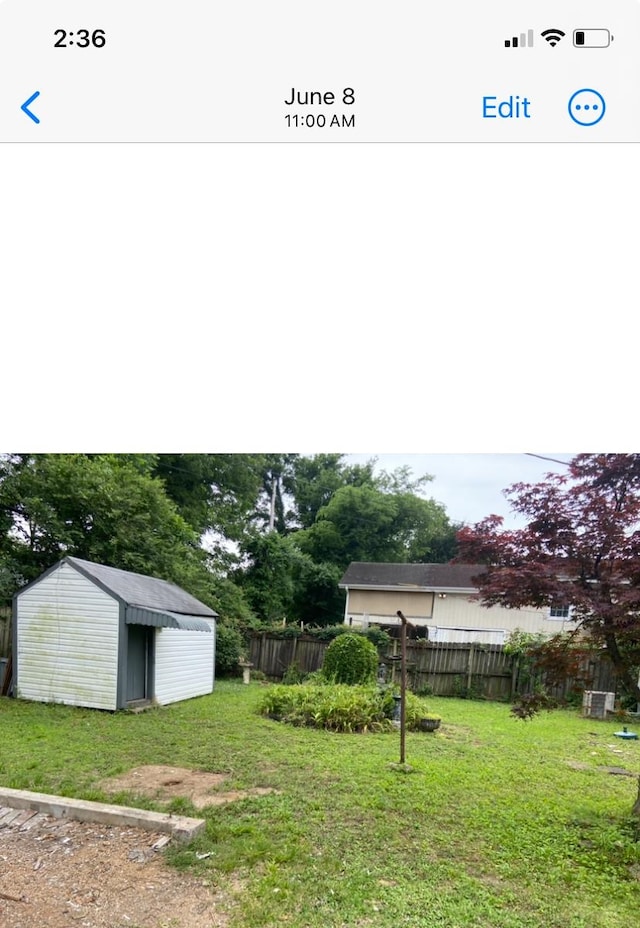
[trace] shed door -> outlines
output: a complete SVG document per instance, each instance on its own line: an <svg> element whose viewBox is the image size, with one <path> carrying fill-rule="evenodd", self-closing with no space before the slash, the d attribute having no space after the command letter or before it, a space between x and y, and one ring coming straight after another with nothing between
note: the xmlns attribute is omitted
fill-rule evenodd
<svg viewBox="0 0 640 928"><path fill-rule="evenodd" d="M146 699L148 695L147 683L149 675L148 670L151 635L154 629L144 626L132 624L128 626L127 682L127 702Z"/></svg>

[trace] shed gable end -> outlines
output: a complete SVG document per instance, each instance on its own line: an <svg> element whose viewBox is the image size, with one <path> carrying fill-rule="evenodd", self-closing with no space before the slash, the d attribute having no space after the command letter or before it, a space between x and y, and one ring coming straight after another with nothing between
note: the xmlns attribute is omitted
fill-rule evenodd
<svg viewBox="0 0 640 928"><path fill-rule="evenodd" d="M112 710L116 708L116 691L120 608L118 601L69 564L63 562L16 595L16 636L17 694L21 698L45 702L56 702Z"/></svg>

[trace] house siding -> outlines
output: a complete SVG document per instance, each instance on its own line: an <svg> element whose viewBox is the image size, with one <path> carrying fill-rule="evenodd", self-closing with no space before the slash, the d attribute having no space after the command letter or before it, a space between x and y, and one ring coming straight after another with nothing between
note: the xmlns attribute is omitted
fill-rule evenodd
<svg viewBox="0 0 640 928"><path fill-rule="evenodd" d="M210 693L213 691L215 652L215 620L207 619L212 628L212 633L162 628L156 630L155 649L155 703L162 705Z"/></svg>
<svg viewBox="0 0 640 928"><path fill-rule="evenodd" d="M430 618L433 612L434 594L430 592L384 591L357 590L349 590L348 605L348 612L356 623L356 617L369 616L372 621L374 617L384 617L395 618L398 610L402 611L407 618Z"/></svg>
<svg viewBox="0 0 640 928"><path fill-rule="evenodd" d="M444 599L436 598L433 615L433 624L439 627L463 627L492 630L503 630L507 633L511 630L518 628L525 632L534 633L554 634L561 623L549 623L548 618L548 610L540 609L507 609L500 606L485 607L465 594L448 594Z"/></svg>
<svg viewBox="0 0 640 928"><path fill-rule="evenodd" d="M64 563L16 596L17 626L17 697L35 701L52 702L110 710L116 709L119 620L119 603L72 567Z"/></svg>
<svg viewBox="0 0 640 928"><path fill-rule="evenodd" d="M433 593L405 592L394 593L385 591L349 590L345 623L357 626L362 625L365 616L371 624L376 622L399 624L396 613L400 609L412 624L429 627L431 640L451 642L479 642L495 644L503 643L510 632L517 628L526 632L549 636L576 626L569 620L550 620L548 609L507 609L500 606L484 607L468 593L447 593L443 597Z"/></svg>

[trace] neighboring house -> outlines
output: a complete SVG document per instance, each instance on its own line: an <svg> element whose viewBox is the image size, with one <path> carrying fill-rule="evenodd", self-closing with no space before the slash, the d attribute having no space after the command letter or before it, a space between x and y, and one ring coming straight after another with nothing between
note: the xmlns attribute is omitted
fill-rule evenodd
<svg viewBox="0 0 640 928"><path fill-rule="evenodd" d="M429 640L437 642L476 642L494 644L503 644L509 632L517 628L527 632L551 635L575 626L571 620L569 606L548 609L508 609L498 606L487 608L472 598L478 591L472 578L482 573L482 566L454 564L408 564L355 562L350 564L339 585L346 591L345 624L356 626L371 624L389 627L400 625L396 611L401 610L408 621L419 630L426 629Z"/></svg>
<svg viewBox="0 0 640 928"><path fill-rule="evenodd" d="M216 613L182 589L166 581L67 556L15 595L13 613L14 695L23 699L113 710L135 705L153 704L162 705L212 692L214 682Z"/></svg>

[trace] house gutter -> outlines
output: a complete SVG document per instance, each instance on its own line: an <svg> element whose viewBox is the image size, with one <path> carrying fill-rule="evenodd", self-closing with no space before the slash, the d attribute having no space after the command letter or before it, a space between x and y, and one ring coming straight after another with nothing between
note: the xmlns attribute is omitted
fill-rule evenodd
<svg viewBox="0 0 640 928"><path fill-rule="evenodd" d="M446 587L442 586L436 587L420 587L411 585L403 586L397 586L353 584L338 584L339 588L347 590L347 596L349 589L356 590L388 592L395 592L393 593L406 592L437 593L459 593L474 594L478 593L478 588L473 587L469 588Z"/></svg>

